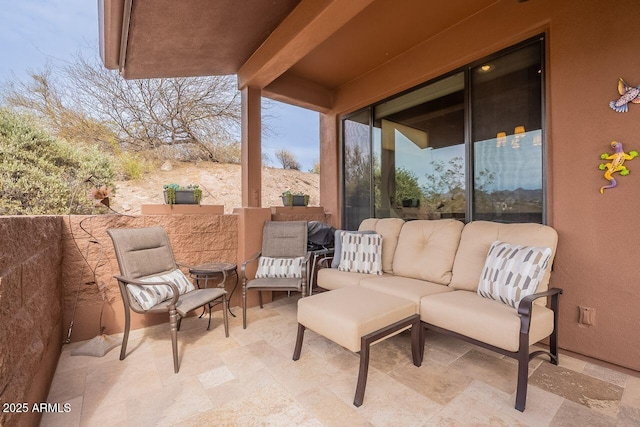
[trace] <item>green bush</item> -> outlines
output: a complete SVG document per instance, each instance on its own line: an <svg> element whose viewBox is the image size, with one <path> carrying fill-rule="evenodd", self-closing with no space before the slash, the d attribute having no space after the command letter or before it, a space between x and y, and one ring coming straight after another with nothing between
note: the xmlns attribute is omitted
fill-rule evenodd
<svg viewBox="0 0 640 427"><path fill-rule="evenodd" d="M122 153L119 157L120 169L122 176L125 180L135 180L141 178L144 173L146 168L144 161L134 154L128 153Z"/></svg>
<svg viewBox="0 0 640 427"><path fill-rule="evenodd" d="M0 109L0 215L41 214L79 214L92 212L93 201L86 196L95 185L112 185L115 176L110 160L95 147L73 145L63 140L56 139L35 123L33 119L6 109Z"/></svg>

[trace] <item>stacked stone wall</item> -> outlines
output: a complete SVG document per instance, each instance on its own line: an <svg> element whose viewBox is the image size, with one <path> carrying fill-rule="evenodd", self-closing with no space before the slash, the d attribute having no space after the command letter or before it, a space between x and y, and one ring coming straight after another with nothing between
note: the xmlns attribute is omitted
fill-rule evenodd
<svg viewBox="0 0 640 427"><path fill-rule="evenodd" d="M5 410L0 412L0 425L12 426L35 425L39 424L39 414L31 411L33 404L45 401L62 346L62 300L61 271L62 249L61 244L62 218L51 216L1 216L0 224L0 402ZM17 412L26 408L28 412ZM24 404L28 406L15 406Z"/></svg>

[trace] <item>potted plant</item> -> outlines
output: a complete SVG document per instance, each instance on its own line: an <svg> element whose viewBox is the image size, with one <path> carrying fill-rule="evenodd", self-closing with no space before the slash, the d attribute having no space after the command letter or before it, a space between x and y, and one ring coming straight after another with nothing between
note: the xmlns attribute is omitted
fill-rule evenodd
<svg viewBox="0 0 640 427"><path fill-rule="evenodd" d="M284 206L307 206L309 202L309 195L305 194L301 192L293 193L289 190L282 193L282 201Z"/></svg>
<svg viewBox="0 0 640 427"><path fill-rule="evenodd" d="M165 203L170 205L177 204L200 204L202 196L202 191L197 184L190 184L185 187L173 183L163 185L164 199Z"/></svg>

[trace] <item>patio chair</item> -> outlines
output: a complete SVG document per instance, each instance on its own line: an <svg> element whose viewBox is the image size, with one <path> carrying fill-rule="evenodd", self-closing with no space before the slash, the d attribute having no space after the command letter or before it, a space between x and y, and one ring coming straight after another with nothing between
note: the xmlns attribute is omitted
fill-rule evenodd
<svg viewBox="0 0 640 427"><path fill-rule="evenodd" d="M307 251L307 221L289 221L273 222L269 221L264 224L263 230L262 251L242 264L240 273L242 288L243 326L245 330L247 324L246 307L246 295L249 290L258 291L260 308L263 308L262 291L298 291L302 293L302 297L306 297L307 269L309 258ZM258 267L254 279L248 279L246 273L247 265L257 261Z"/></svg>
<svg viewBox="0 0 640 427"><path fill-rule="evenodd" d="M112 229L106 230L113 241L115 252L121 275L116 275L123 301L125 314L125 327L120 359L124 361L130 326L130 310L140 314L168 313L169 316L175 374L179 371L177 343L177 332L180 326L180 322L190 311L209 304L218 299L222 299L225 334L228 338L227 292L220 288L196 289L189 279L183 274L175 260L167 233L161 226L142 228Z"/></svg>

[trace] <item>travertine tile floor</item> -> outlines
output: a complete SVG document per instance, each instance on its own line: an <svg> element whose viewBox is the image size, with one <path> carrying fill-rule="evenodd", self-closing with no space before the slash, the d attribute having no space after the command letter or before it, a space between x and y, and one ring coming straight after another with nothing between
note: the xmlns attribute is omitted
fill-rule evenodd
<svg viewBox="0 0 640 427"><path fill-rule="evenodd" d="M48 399L49 403L71 403L70 413L44 414L42 426L323 426L469 426L473 425L526 426L640 426L640 379L561 354L561 366L554 366L541 358L532 361L527 406L524 414L515 410L516 362L458 340L428 332L424 364L419 368L412 366L408 332L375 345L372 350L369 377L363 405L359 408L352 406L358 370L358 356L307 330L301 358L296 362L292 361L296 330L296 298L285 297L265 306L248 310L248 329L242 330L241 308L234 308L237 318L230 317L230 337L225 339L220 312L215 313L211 331L206 331L207 320L193 317L184 320L179 334L180 372L174 375L167 324L132 332L126 360L118 361L119 346L101 358L71 355L71 350L80 344L66 346L61 356Z"/></svg>

